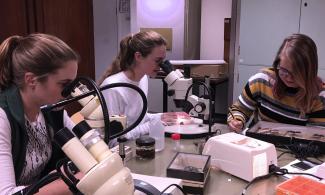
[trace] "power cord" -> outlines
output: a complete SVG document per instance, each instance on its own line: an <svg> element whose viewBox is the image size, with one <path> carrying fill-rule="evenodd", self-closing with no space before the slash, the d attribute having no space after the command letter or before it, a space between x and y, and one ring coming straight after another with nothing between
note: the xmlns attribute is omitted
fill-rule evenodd
<svg viewBox="0 0 325 195"><path fill-rule="evenodd" d="M322 153L319 146L314 144L313 140L308 143L293 143L286 145L276 145L277 147L281 147L291 151L292 155L293 153L297 159L304 159L310 157L316 158L322 154ZM284 154L281 154L277 157L279 158Z"/></svg>
<svg viewBox="0 0 325 195"><path fill-rule="evenodd" d="M290 150L294 152L296 154L296 158L297 158L301 159L299 158L315 157L320 155L321 153L319 147L319 146L311 144L313 143L311 142L307 143L309 144L298 143L294 144L290 146L289 145Z"/></svg>
<svg viewBox="0 0 325 195"><path fill-rule="evenodd" d="M174 186L178 188L184 195L188 195L187 194L182 187L176 184L172 184L168 186L159 194L161 195L165 193L163 192L166 192L170 187Z"/></svg>
<svg viewBox="0 0 325 195"><path fill-rule="evenodd" d="M254 183L260 180L268 178L276 173L268 173L268 174L256 177L246 185L242 192L242 195L245 195L247 190L249 187L250 186Z"/></svg>
<svg viewBox="0 0 325 195"><path fill-rule="evenodd" d="M74 177L73 174L70 169L69 163L71 162L68 158L64 158L64 159L59 160L56 165L56 172L54 172L50 173L42 178L37 182L15 193L15 195L31 195L36 193L40 190L39 189L48 184L58 179L62 179L68 186L70 191L75 195L79 195L83 194L76 188L76 184L80 181ZM61 167L63 167L64 173L62 172Z"/></svg>
<svg viewBox="0 0 325 195"><path fill-rule="evenodd" d="M278 161L284 154L293 154L295 157L296 158L300 160L305 160L310 162L314 164L321 164L325 162L318 158L318 156L322 153L317 145L312 145L312 142L307 143L309 144L295 143L287 145L281 145L279 144L275 147L284 148L284 151L278 150L282 152L277 157ZM309 159L310 158L314 159L318 162L315 162Z"/></svg>
<svg viewBox="0 0 325 195"><path fill-rule="evenodd" d="M292 154L292 152L290 151L285 151L283 152L277 156L278 161L284 154L289 154L287 153Z"/></svg>
<svg viewBox="0 0 325 195"><path fill-rule="evenodd" d="M317 176L309 173L303 173L289 172L287 171L289 170L278 167L277 166L272 164L272 165L269 166L269 172L268 174L256 177L246 185L242 192L242 195L245 195L248 188L254 183L260 180L268 178L274 175L281 175L281 176L286 174L301 175L306 175L314 177L318 179L318 180L322 180L323 178Z"/></svg>
<svg viewBox="0 0 325 195"><path fill-rule="evenodd" d="M271 173L275 173L275 175L283 175L287 174L298 175L306 175L314 177L318 179L319 180L323 180L323 178L317 176L309 173L292 172L288 172L288 170L283 168L281 168L272 164L272 165L269 166L269 172Z"/></svg>
<svg viewBox="0 0 325 195"><path fill-rule="evenodd" d="M68 158L64 158L59 160L56 165L56 171L60 174L61 178L69 188L70 191L74 194L81 194L81 193L77 188L76 186L79 181L77 178L75 178L67 166L70 160ZM61 167L63 167L64 173L62 171Z"/></svg>
<svg viewBox="0 0 325 195"><path fill-rule="evenodd" d="M60 178L60 173L55 172L47 175L42 178L39 181L17 193L14 194L20 194L31 195L37 193L41 187L42 187Z"/></svg>

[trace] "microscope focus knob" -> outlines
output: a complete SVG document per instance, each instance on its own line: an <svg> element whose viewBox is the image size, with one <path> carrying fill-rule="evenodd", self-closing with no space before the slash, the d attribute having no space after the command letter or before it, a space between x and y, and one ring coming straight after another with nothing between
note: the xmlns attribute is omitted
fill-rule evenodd
<svg viewBox="0 0 325 195"><path fill-rule="evenodd" d="M196 104L194 108L194 109L197 113L201 113L202 112L206 109L206 105L204 103L200 102Z"/></svg>

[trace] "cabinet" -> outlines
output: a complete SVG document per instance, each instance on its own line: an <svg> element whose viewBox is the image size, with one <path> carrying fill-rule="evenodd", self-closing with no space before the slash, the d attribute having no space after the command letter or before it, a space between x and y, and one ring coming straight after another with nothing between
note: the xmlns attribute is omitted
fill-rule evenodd
<svg viewBox="0 0 325 195"><path fill-rule="evenodd" d="M237 65L238 75L235 76L234 85L234 100L238 97L247 81L249 77L257 72L262 68L271 66L277 51L285 37L293 33L301 33L306 34L312 38L316 43L318 47L319 65L319 76L325 78L325 24L320 20L324 15L323 11L325 8L325 1L319 0L285 0L287 1L279 0L240 0L240 15L239 44L240 50Z"/></svg>
<svg viewBox="0 0 325 195"><path fill-rule="evenodd" d="M325 79L325 24L322 20L325 16L325 1L323 0L302 0L300 27L300 32L306 34L312 38L315 42L317 46L318 52L318 56L319 70L318 75L324 79Z"/></svg>

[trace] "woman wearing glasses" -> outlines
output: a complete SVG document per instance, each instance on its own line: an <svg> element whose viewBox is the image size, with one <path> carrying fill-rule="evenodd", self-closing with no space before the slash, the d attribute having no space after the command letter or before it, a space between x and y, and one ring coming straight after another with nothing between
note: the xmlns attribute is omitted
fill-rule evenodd
<svg viewBox="0 0 325 195"><path fill-rule="evenodd" d="M315 124L325 126L325 83L317 76L318 64L317 47L313 40L308 36L301 34L293 34L285 39L278 51L273 64L273 68L264 69L259 73L251 77L242 92L237 101L230 107L227 121L230 128L237 132L241 131L250 117L254 114L254 122L260 120L298 125Z"/></svg>

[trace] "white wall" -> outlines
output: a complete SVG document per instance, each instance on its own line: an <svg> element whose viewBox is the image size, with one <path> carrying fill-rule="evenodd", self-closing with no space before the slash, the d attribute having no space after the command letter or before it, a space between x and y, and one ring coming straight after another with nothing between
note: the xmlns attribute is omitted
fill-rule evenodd
<svg viewBox="0 0 325 195"><path fill-rule="evenodd" d="M111 63L115 58L118 52L119 41L125 35L130 33L130 18L129 13L118 13L118 0L93 0L93 6L94 28L94 37L95 59L95 77L97 81L106 69Z"/></svg>
<svg viewBox="0 0 325 195"><path fill-rule="evenodd" d="M131 0L131 32L134 33L139 32L140 28L172 28L173 37L172 44L172 50L167 52L166 59L175 60L179 60L183 59L183 55L184 49L183 50L184 40L184 16L185 0ZM150 79L149 83L148 96L148 107L149 111L158 112L163 112L163 81L160 79Z"/></svg>
<svg viewBox="0 0 325 195"><path fill-rule="evenodd" d="M223 59L224 47L224 18L231 18L231 12L232 0L202 0L201 32L201 36L200 57L202 60L207 59Z"/></svg>
<svg viewBox="0 0 325 195"><path fill-rule="evenodd" d="M185 4L184 0L131 0L131 32L134 33L139 32L140 28L172 28L173 32L173 37L172 50L167 52L167 59L176 60L180 60L183 56L184 34L184 10Z"/></svg>
<svg viewBox="0 0 325 195"><path fill-rule="evenodd" d="M231 14L232 0L202 0L201 23L201 35L200 58L203 59L223 59L224 51L224 18L230 18ZM215 102L215 113L227 113L228 103L227 99L228 91L228 87L227 83L222 83L224 84L219 85L214 89L216 93Z"/></svg>
<svg viewBox="0 0 325 195"><path fill-rule="evenodd" d="M120 40L121 40L131 32L131 27L130 20L131 22L130 15L130 6L128 7L129 11L124 13L117 11L117 22L118 36L117 43L119 48L119 44ZM118 5L119 0L115 0L117 3L117 9L119 9L119 3Z"/></svg>
<svg viewBox="0 0 325 195"><path fill-rule="evenodd" d="M95 59L95 73L96 81L102 75L106 68L115 57L117 52L117 27L116 4L116 0L93 0L93 6L94 28L94 37Z"/></svg>
<svg viewBox="0 0 325 195"><path fill-rule="evenodd" d="M167 52L167 59L182 60L184 51L184 16L185 0L135 0L131 2L131 32L138 32L141 27L148 28L173 28L173 46L172 51ZM201 23L201 59L223 59L224 37L224 18L228 18L231 17L231 0L202 0ZM161 112L162 110L162 97L163 93L162 88L162 80L152 79L149 85L148 104L150 110ZM228 103L227 102L227 84L218 86L215 90L219 92L216 95L216 111L220 113L226 113Z"/></svg>

